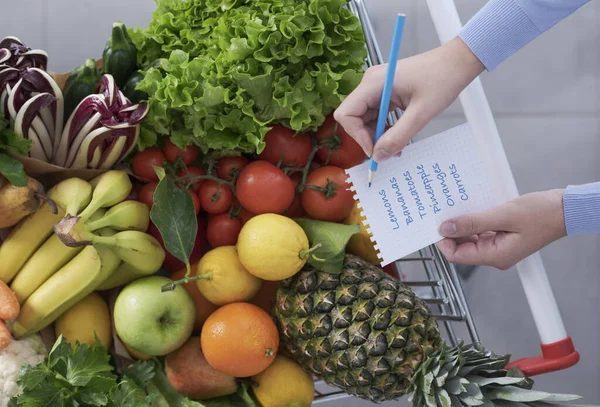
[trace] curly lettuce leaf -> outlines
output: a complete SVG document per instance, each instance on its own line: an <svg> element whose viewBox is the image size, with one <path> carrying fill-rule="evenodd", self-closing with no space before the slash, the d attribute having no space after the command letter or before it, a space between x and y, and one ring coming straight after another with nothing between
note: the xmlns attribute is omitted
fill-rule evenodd
<svg viewBox="0 0 600 407"><path fill-rule="evenodd" d="M210 150L237 150L245 152L261 152L264 147L264 137L272 124L279 123L298 132L316 129L324 120L360 82L367 53L360 21L345 7L347 0L157 0L157 8L147 29L130 30L130 35L138 51L138 63L144 70L145 79L136 88L148 93L150 110L146 123L157 134L143 133L140 142L142 148L167 135L181 148L194 143L206 153Z"/></svg>

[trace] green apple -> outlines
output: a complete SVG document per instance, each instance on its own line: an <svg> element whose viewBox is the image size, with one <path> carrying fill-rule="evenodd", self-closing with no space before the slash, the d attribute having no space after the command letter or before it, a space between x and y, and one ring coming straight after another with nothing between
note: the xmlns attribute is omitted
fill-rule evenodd
<svg viewBox="0 0 600 407"><path fill-rule="evenodd" d="M172 280L161 276L151 276L138 279L124 287L117 297L114 308L114 321L116 332L121 340L136 351L151 356L160 356L165 355L181 347L191 335L194 327L195 317L195 307L192 297L181 285L177 285L173 291L161 292L161 288Z"/></svg>

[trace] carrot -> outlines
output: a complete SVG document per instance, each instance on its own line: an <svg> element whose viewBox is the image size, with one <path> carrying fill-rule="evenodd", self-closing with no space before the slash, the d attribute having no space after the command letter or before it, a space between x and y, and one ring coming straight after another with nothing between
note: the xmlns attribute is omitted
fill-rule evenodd
<svg viewBox="0 0 600 407"><path fill-rule="evenodd" d="M20 305L17 298L13 292L4 282L0 281L0 320L11 321L17 318L19 314L20 310Z"/></svg>
<svg viewBox="0 0 600 407"><path fill-rule="evenodd" d="M0 321L0 351L5 350L3 349L7 348L11 341L11 335L8 329L4 323L4 322Z"/></svg>

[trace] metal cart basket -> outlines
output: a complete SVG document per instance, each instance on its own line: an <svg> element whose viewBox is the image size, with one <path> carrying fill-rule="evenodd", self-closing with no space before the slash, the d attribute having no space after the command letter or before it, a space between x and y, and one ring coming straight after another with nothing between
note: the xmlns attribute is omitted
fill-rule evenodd
<svg viewBox="0 0 600 407"><path fill-rule="evenodd" d="M455 266L447 261L434 244L396 262L400 277L404 284L411 287L420 298L427 302L436 318L444 325L443 335L448 344L456 345L459 340L456 331L466 332L471 342L479 342L479 337ZM542 355L513 361L510 366L518 366L526 375L531 376L567 368L577 363L579 358L571 339L567 334L539 254L534 254L516 266L539 333ZM459 98L468 122L477 140L478 146L490 168L489 172L498 178L499 194L509 200L518 196L516 185L502 146L496 125L480 81L476 79L461 94ZM448 41L458 34L461 24L454 0L426 0L441 43ZM367 66L379 65L385 62L377 43L364 0L351 0L348 7L361 21L368 51ZM314 405L350 397L346 393L317 381ZM389 114L388 123L392 126L400 116L401 112L397 110Z"/></svg>

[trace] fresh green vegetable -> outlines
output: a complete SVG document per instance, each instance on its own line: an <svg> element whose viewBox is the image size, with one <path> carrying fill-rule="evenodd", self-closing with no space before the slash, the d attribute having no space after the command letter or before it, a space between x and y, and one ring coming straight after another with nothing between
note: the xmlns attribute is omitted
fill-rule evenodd
<svg viewBox="0 0 600 407"><path fill-rule="evenodd" d="M348 0L225 0L217 3L198 0L157 0L158 6L147 29L130 30L130 35L138 50L138 65L143 68L144 78L137 88L149 95L150 113L146 121L159 135L168 136L180 149L195 143L206 153L210 150L233 150L260 153L264 147L264 137L271 124L279 123L296 131L316 129L324 119L358 84L362 76L366 50L360 21L345 6ZM147 147L147 142L155 142L155 136L140 137L140 148Z"/></svg>
<svg viewBox="0 0 600 407"><path fill-rule="evenodd" d="M5 153L9 153L19 155L28 155L31 145L31 141L15 134L10 127L9 121L0 115L0 173L5 177L13 184L17 186L23 186L27 185L27 176L23 164L18 160Z"/></svg>
<svg viewBox="0 0 600 407"><path fill-rule="evenodd" d="M60 335L49 353L42 362L35 361L33 365L25 364L21 367L17 383L23 390L21 395L10 399L8 406L13 407L24 406L28 407L45 406L77 407L82 406L129 407L202 407L209 406L232 407L259 407L249 393L248 387L242 387L238 394L227 399L223 398L206 400L206 404L190 400L177 392L170 384L162 365L158 360L136 361L119 374L110 362L111 356L98 340L93 346L77 343L73 347Z"/></svg>
<svg viewBox="0 0 600 407"><path fill-rule="evenodd" d="M63 90L64 102L64 123L66 123L74 110L81 101L89 95L94 94L101 78L102 74L96 62L93 58L88 58L85 63L74 70L69 76L66 82Z"/></svg>
<svg viewBox="0 0 600 407"><path fill-rule="evenodd" d="M138 103L144 100L148 100L148 94L136 89L137 86L144 77L143 73L136 71L131 75L125 83L122 89L123 94L133 103Z"/></svg>
<svg viewBox="0 0 600 407"><path fill-rule="evenodd" d="M120 22L114 22L112 26L112 34L107 42L102 56L103 64L103 73L112 74L118 87L121 88L137 67L137 50L130 37L124 24Z"/></svg>

